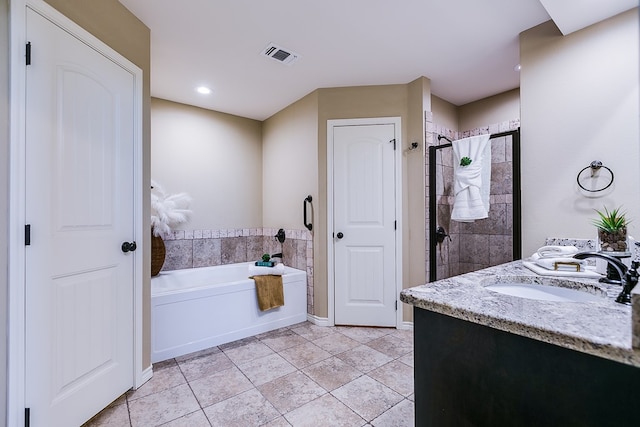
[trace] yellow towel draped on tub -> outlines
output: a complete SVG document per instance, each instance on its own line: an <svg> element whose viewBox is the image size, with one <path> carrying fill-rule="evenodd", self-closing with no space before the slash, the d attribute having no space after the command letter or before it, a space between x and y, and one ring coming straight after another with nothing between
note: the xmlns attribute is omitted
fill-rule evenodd
<svg viewBox="0 0 640 427"><path fill-rule="evenodd" d="M249 277L255 281L258 304L261 311L264 311L279 307L284 305L284 297L282 276L278 275L258 275Z"/></svg>

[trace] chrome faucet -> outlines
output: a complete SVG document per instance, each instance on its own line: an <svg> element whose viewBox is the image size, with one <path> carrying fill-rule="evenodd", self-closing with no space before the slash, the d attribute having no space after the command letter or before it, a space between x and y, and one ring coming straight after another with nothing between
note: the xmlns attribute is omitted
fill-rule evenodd
<svg viewBox="0 0 640 427"><path fill-rule="evenodd" d="M623 287L623 289L618 296L615 301L619 303L630 305L631 303L631 291L638 282L638 273L637 269L640 265L640 261L633 261L631 269L628 269L626 265L619 259L613 256L599 252L581 252L573 255L573 258L581 260L589 258L598 258L606 260L618 273L620 277L620 283Z"/></svg>

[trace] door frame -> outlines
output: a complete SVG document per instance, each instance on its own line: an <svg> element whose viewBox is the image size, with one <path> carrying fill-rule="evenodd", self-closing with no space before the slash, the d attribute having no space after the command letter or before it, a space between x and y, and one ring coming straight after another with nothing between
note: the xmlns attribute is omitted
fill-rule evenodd
<svg viewBox="0 0 640 427"><path fill-rule="evenodd" d="M139 249L134 253L133 296L133 324L134 330L132 386L136 389L152 376L152 367L143 367L143 261L146 250L145 244L148 233L144 233L143 202L143 74L141 69L42 0L9 0L10 41L10 160L8 270L8 329L7 352L8 356L7 389L7 425L12 426L24 425L24 415L26 386L25 381L25 306L26 264L24 231L26 212L26 187L25 182L26 160L25 148L26 140L26 92L25 47L27 42L26 27L26 8L28 7L44 16L69 33L131 73L134 77L134 151L133 155L134 179L134 237Z"/></svg>
<svg viewBox="0 0 640 427"><path fill-rule="evenodd" d="M394 124L396 147L394 151L395 173L395 212L397 224L397 229L395 235L395 255L396 300L399 301L399 295L402 289L402 229L402 138L401 117L379 117L377 118L342 119L327 120L327 245L327 282L328 320L329 326L335 326L335 305L334 250L334 203L333 199L334 189L334 172L333 157L334 153L333 140L333 131L334 127L347 126L376 125ZM396 311L396 329L402 325L402 305L398 303Z"/></svg>

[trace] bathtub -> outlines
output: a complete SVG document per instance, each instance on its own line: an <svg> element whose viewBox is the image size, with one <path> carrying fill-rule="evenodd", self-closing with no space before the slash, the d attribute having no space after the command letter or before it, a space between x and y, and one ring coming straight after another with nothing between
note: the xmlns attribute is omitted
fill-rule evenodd
<svg viewBox="0 0 640 427"><path fill-rule="evenodd" d="M170 271L164 271L151 279L151 328L152 340L151 359L154 363L176 357L307 320L307 297L306 272L286 266L283 282L285 302L284 306L263 312L258 309L254 280L248 279L249 262L226 265Z"/></svg>

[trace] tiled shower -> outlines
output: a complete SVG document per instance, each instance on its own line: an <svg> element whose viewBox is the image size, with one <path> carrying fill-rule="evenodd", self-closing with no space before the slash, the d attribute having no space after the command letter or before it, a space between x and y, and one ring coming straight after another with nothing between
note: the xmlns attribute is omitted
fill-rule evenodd
<svg viewBox="0 0 640 427"><path fill-rule="evenodd" d="M437 243L435 250L436 280L442 279L514 260L513 244L514 234L513 212L514 208L512 135L507 135L491 139L491 170L490 209L488 218L468 223L451 221L451 213L455 196L453 192L453 149L449 147L436 150L436 163L435 168L436 182L436 225L443 228L447 235L442 242ZM519 129L519 120L514 120L464 132L456 132L430 123L427 114L427 142L431 145L438 145L438 134L453 140L486 133L497 134ZM430 229L429 212L426 213L427 241L430 237ZM429 257L429 249L427 249L427 278L430 272ZM428 156L426 158L427 183L430 169ZM429 187L425 192L427 200L426 206L429 206Z"/></svg>

